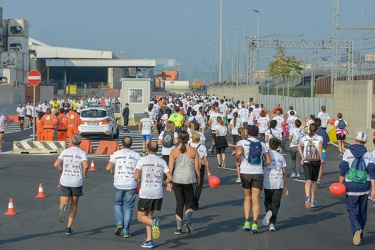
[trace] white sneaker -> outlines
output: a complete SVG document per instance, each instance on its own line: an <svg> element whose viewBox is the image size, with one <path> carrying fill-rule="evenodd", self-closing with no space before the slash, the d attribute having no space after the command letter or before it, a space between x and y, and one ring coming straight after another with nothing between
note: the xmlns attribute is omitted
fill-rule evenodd
<svg viewBox="0 0 375 250"><path fill-rule="evenodd" d="M301 177L299 173L297 175L298 180L299 179L301 178Z"/></svg>
<svg viewBox="0 0 375 250"><path fill-rule="evenodd" d="M271 232L275 232L276 230L275 226L272 222L270 225L269 223L269 231Z"/></svg>
<svg viewBox="0 0 375 250"><path fill-rule="evenodd" d="M291 178L295 178L296 176L295 172L294 174L293 172L290 176Z"/></svg>
<svg viewBox="0 0 375 250"><path fill-rule="evenodd" d="M272 216L272 212L270 209L266 214L262 221L263 225L267 226L268 225L270 224L270 219Z"/></svg>
<svg viewBox="0 0 375 250"><path fill-rule="evenodd" d="M241 179L239 178L237 178L236 183L241 183Z"/></svg>

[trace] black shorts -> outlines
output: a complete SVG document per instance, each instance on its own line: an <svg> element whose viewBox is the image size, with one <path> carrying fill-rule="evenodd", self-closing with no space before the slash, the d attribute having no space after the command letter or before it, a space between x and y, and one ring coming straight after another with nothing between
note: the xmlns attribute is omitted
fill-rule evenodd
<svg viewBox="0 0 375 250"><path fill-rule="evenodd" d="M4 131L0 131L0 134L4 134Z"/></svg>
<svg viewBox="0 0 375 250"><path fill-rule="evenodd" d="M82 196L83 194L82 189L83 191L83 186L75 187L69 187L61 185L60 186L60 196L66 197L77 196Z"/></svg>
<svg viewBox="0 0 375 250"><path fill-rule="evenodd" d="M212 139L214 142L216 138L216 134L212 132L215 132L217 130L212 130L211 129Z"/></svg>
<svg viewBox="0 0 375 250"><path fill-rule="evenodd" d="M337 141L338 140L345 140L346 139L346 135L341 136L340 132L339 134L336 134Z"/></svg>
<svg viewBox="0 0 375 250"><path fill-rule="evenodd" d="M257 188L261 190L263 189L263 185L264 175L262 174L243 174L241 173L240 175L242 187L245 189Z"/></svg>
<svg viewBox="0 0 375 250"><path fill-rule="evenodd" d="M163 198L159 199L147 199L139 198L138 203L138 211L145 212L143 211L148 211L161 210Z"/></svg>
<svg viewBox="0 0 375 250"><path fill-rule="evenodd" d="M22 120L23 122L25 117L22 117L18 116L18 121L21 121Z"/></svg>
<svg viewBox="0 0 375 250"><path fill-rule="evenodd" d="M321 165L321 161L305 161L303 167L305 175L305 180L317 181L317 180Z"/></svg>
<svg viewBox="0 0 375 250"><path fill-rule="evenodd" d="M222 147L220 148L216 148L216 154L224 154L225 152L226 147Z"/></svg>
<svg viewBox="0 0 375 250"><path fill-rule="evenodd" d="M26 115L26 117L32 119L32 116L30 115Z"/></svg>

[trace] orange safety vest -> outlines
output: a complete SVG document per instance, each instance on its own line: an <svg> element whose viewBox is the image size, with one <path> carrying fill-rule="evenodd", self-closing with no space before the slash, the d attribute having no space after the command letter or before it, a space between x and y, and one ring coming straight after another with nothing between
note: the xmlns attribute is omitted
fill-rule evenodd
<svg viewBox="0 0 375 250"><path fill-rule="evenodd" d="M58 130L61 131L66 131L67 129L68 123L68 119L67 115L64 114L64 113L60 113L62 114L59 114L58 119Z"/></svg>
<svg viewBox="0 0 375 250"><path fill-rule="evenodd" d="M43 115L43 116L41 120L42 125L43 123L44 129L55 129L53 128L57 125L57 121L56 116L55 116L52 114L47 114Z"/></svg>
<svg viewBox="0 0 375 250"><path fill-rule="evenodd" d="M68 126L74 126L78 127L80 122L80 119L78 114L73 111L69 111L67 114L68 122Z"/></svg>
<svg viewBox="0 0 375 250"><path fill-rule="evenodd" d="M42 123L40 118L39 120L39 116L36 120L36 127L37 131L42 131L44 129L44 125Z"/></svg>

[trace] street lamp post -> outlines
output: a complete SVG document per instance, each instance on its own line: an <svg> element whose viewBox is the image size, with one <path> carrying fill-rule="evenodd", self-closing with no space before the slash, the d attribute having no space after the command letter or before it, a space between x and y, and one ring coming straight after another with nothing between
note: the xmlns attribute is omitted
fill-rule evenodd
<svg viewBox="0 0 375 250"><path fill-rule="evenodd" d="M260 61L259 50L260 28L260 11L255 9L254 8L253 12L257 13L257 65L258 63L257 71L257 81L259 85L260 83L260 74L259 76L260 72L259 73L260 69Z"/></svg>
<svg viewBox="0 0 375 250"><path fill-rule="evenodd" d="M216 82L217 78L217 41L213 41L213 42L215 45L215 52L214 67L214 82Z"/></svg>
<svg viewBox="0 0 375 250"><path fill-rule="evenodd" d="M229 64L228 60L229 50L228 51L229 45L229 37L228 39L229 35L228 32L223 32L224 35L226 35L226 81L228 85L229 81Z"/></svg>
<svg viewBox="0 0 375 250"><path fill-rule="evenodd" d="M246 78L246 26L245 28L246 24L246 20L242 19L239 19L239 21L243 22L244 26L244 38L243 36L244 40L243 42L244 44L244 49L243 47L244 51L243 51L244 53L244 62L243 60L244 65L244 69L243 74L244 82L247 83Z"/></svg>
<svg viewBox="0 0 375 250"><path fill-rule="evenodd" d="M232 25L229 26L234 30L233 51L232 56L233 59L232 62L232 75L236 86L238 83L236 75L237 69L236 64L237 60L236 55L236 39L237 41L236 34L236 27Z"/></svg>
<svg viewBox="0 0 375 250"><path fill-rule="evenodd" d="M222 34L223 36L222 26L223 6L223 2L224 1L220 0L220 30L219 51L219 82L222 83Z"/></svg>
<svg viewBox="0 0 375 250"><path fill-rule="evenodd" d="M208 44L210 47L210 75L211 85L213 81L212 66L213 61L212 56L212 44Z"/></svg>

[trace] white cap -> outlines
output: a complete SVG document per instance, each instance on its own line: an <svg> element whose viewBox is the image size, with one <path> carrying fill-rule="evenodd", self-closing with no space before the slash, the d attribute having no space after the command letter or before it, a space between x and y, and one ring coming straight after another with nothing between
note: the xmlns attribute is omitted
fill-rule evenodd
<svg viewBox="0 0 375 250"><path fill-rule="evenodd" d="M359 141L366 142L367 142L367 135L363 132L360 132L356 133L355 139Z"/></svg>

